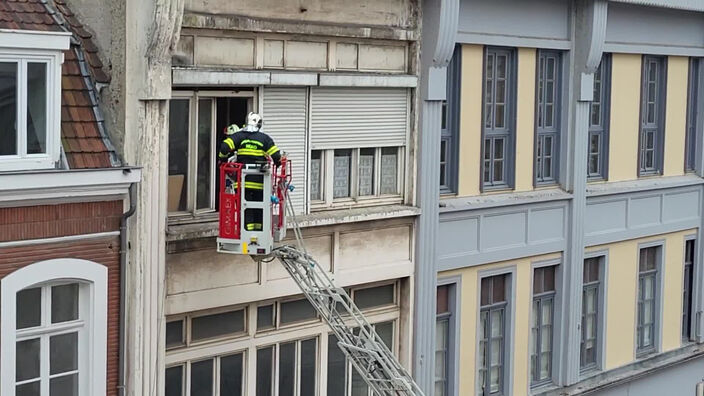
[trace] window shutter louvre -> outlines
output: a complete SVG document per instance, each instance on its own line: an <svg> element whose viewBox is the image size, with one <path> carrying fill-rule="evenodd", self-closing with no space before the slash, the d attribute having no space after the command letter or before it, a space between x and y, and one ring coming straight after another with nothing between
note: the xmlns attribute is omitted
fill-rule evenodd
<svg viewBox="0 0 704 396"><path fill-rule="evenodd" d="M294 191L290 193L291 202L296 213L303 214L305 209L306 169L305 163L306 159L305 151L306 141L306 117L307 113L306 100L306 88L272 88L266 87L263 91L263 97L262 116L264 121L262 131L270 135L274 140L279 149L286 152L288 158L292 161L293 175L292 183L295 187Z"/></svg>
<svg viewBox="0 0 704 396"><path fill-rule="evenodd" d="M408 90L404 88L313 88L311 95L311 149L353 148L391 146L405 146L407 138L408 122Z"/></svg>

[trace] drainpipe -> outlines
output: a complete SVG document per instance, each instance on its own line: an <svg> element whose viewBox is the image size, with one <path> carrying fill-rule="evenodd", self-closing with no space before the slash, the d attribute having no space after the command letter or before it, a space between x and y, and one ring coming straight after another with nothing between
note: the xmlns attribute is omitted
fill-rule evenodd
<svg viewBox="0 0 704 396"><path fill-rule="evenodd" d="M134 183L129 186L129 196L130 206L127 212L122 215L120 223L120 271L121 275L120 282L120 312L119 335L119 370L118 389L119 395L124 396L126 393L125 385L126 377L125 346L126 330L125 288L126 278L126 270L128 245L127 238L127 220L135 213L136 209L135 184Z"/></svg>

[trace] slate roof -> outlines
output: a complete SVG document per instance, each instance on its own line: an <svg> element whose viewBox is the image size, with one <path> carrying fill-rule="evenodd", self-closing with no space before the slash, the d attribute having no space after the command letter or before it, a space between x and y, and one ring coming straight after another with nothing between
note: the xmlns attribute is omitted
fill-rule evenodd
<svg viewBox="0 0 704 396"><path fill-rule="evenodd" d="M72 33L71 48L65 52L62 68L61 140L69 167L73 169L90 168L102 168L120 166L121 162L108 137L98 103L96 84L108 84L110 80L98 55L98 48L93 42L90 34L71 11L64 0L0 0L0 28L43 31L66 31Z"/></svg>

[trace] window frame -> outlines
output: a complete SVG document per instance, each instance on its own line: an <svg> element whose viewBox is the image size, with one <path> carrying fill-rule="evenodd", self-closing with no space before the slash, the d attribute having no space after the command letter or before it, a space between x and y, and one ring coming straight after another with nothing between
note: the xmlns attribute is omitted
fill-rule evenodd
<svg viewBox="0 0 704 396"><path fill-rule="evenodd" d="M460 135L459 126L461 102L462 60L462 45L456 45L452 58L447 68L446 99L442 104L443 108L441 115L443 117L441 127L441 159L443 154L442 150L443 142L445 145L445 181L440 176L440 194L453 194L457 192L459 159L459 139Z"/></svg>
<svg viewBox="0 0 704 396"><path fill-rule="evenodd" d="M170 220L185 220L211 216L215 217L219 209L216 205L218 171L217 166L217 153L221 139L217 130L217 99L231 97L248 98L248 112L257 109L259 96L257 87L255 87L250 90L225 90L221 91L207 90L173 90L171 100L188 100L188 158L187 173L182 188L186 189L186 211L167 212ZM198 129L200 100L211 100L211 118L210 147L211 153L210 166L212 170L210 177L211 192L208 208L197 209L198 179ZM167 158L167 168L170 162ZM169 127L169 138L171 132Z"/></svg>
<svg viewBox="0 0 704 396"><path fill-rule="evenodd" d="M446 396L454 395L458 392L459 386L459 367L458 338L461 330L460 327L461 302L459 291L462 290L461 277L457 276L438 279L436 287L444 286L448 286L448 312L441 315L436 314L436 324L440 317L448 320L448 333L446 357Z"/></svg>
<svg viewBox="0 0 704 396"><path fill-rule="evenodd" d="M668 62L668 57L664 56L647 55L643 55L641 63L641 83L640 106L638 149L638 177L650 176L663 174L664 167L665 121L666 113ZM648 83L647 76L649 62L654 62L658 64L659 70L656 74L655 89L656 89L654 105L654 123L647 123L648 92ZM653 167L648 167L645 163L646 159L643 154L649 150L645 145L647 141L645 134L650 132L654 133L653 140Z"/></svg>
<svg viewBox="0 0 704 396"><path fill-rule="evenodd" d="M637 276L636 279L636 319L634 331L635 339L634 347L636 359L643 358L659 352L662 335L662 304L663 288L662 276L665 251L665 245L664 241L653 241L644 243L638 245L636 265ZM641 300L641 279L654 273L653 300L653 338L652 345L647 347L641 346L641 341L638 335L638 329L644 327L641 323L641 310L640 306ZM655 270L640 271L640 262L641 250L652 248L657 249L656 254Z"/></svg>
<svg viewBox="0 0 704 396"><path fill-rule="evenodd" d="M599 100L601 121L600 125L596 125L592 124L591 110L593 101L590 104L590 111L587 148L587 175L588 181L599 181L608 180L609 148L610 118L611 96L611 54L604 53L602 57L599 67L594 75L596 86L598 73L600 88L600 96ZM595 173L590 173L589 162L592 154L591 147L591 136L599 136L597 159L599 171Z"/></svg>
<svg viewBox="0 0 704 396"><path fill-rule="evenodd" d="M592 285L598 284L597 295L597 303L596 307L597 311L596 320L597 320L596 337L596 352L595 363L583 366L581 357L584 332L583 327L583 321L580 322L580 375L585 376L594 372L599 371L604 367L605 347L606 300L607 298L606 293L608 281L608 250L600 250L585 253L583 263L590 259L599 259L599 282L592 282L588 285L584 285L584 280L582 280L582 292L580 300L580 304L584 304L583 298L585 288ZM583 307L581 310L583 317Z"/></svg>
<svg viewBox="0 0 704 396"><path fill-rule="evenodd" d="M532 359L530 365L531 375L531 388L537 388L552 383L552 379L554 374L555 346L556 328L556 309L555 307L558 302L558 287L559 261L550 260L541 263L537 263L533 265L531 277L531 333L533 330L532 322L533 318L533 306L537 301L540 315L537 322L537 338L539 342L539 346L531 347L531 352L534 347L537 351L537 364L539 368L541 363L542 333L544 325L542 321L542 308L545 301L552 301L551 318L551 332L550 345L549 370L547 378L543 379L537 379L533 374ZM545 291L536 294L534 287L536 270L542 270L553 267L553 290Z"/></svg>
<svg viewBox="0 0 704 396"><path fill-rule="evenodd" d="M16 341L22 337L17 335L16 324L16 296L19 291L33 287L71 283L80 283L80 297L85 301L78 306L84 316L84 336L79 338L79 373L85 373L79 377L80 394L105 394L107 371L107 290L108 274L107 267L91 261L76 259L54 259L31 264L19 269L0 280L0 303L2 319L0 323L0 343L3 349L0 359L0 392L4 395L15 396L15 375ZM90 297L86 302L86 297Z"/></svg>
<svg viewBox="0 0 704 396"><path fill-rule="evenodd" d="M0 171L9 171L43 169L52 169L60 159L61 151L61 72L63 60L63 52L55 50L12 48L2 47L0 51L0 62L17 63L17 101L16 105L17 137L17 155L0 155ZM27 99L28 95L27 78L27 63L42 63L46 65L46 152L38 154L27 154L27 148ZM20 35L14 39L21 40L24 33L16 33ZM66 49L70 49L67 40Z"/></svg>
<svg viewBox="0 0 704 396"><path fill-rule="evenodd" d="M701 115L702 107L702 100L701 96L702 92L702 69L704 66L704 58L700 57L689 57L688 81L687 94L687 111L685 151L685 161L684 168L685 172L694 172L697 168L697 160L698 142L701 141L701 133L699 133L702 127Z"/></svg>
<svg viewBox="0 0 704 396"><path fill-rule="evenodd" d="M380 146L378 147L367 147L345 148L310 150L308 158L312 158L313 152L320 152L321 157L320 186L322 200L313 200L310 195L313 180L309 176L309 185L307 197L310 203L311 212L329 209L386 205L403 203L404 197L405 180L404 169L406 160L405 155L405 146L392 146L388 147ZM349 197L334 197L334 162L336 150L351 150L349 193ZM397 159L396 179L397 177L397 194L381 194L381 162L383 149L395 148ZM365 149L374 149L374 155L373 195L359 196L359 179L360 151Z"/></svg>
<svg viewBox="0 0 704 396"><path fill-rule="evenodd" d="M696 315L694 296L695 276L699 274L697 263L697 251L698 247L696 235L685 236L683 276L683 306L681 332L683 344L695 341L695 336L696 322L694 319ZM687 262L687 246L690 242L693 244L692 260L691 264ZM689 285L687 281L687 266L689 265ZM687 326L684 317L686 317L690 324ZM687 298L689 301L689 309L687 309Z"/></svg>
<svg viewBox="0 0 704 396"><path fill-rule="evenodd" d="M536 54L535 103L535 125L533 165L533 182L535 186L546 186L558 184L560 176L560 156L562 124L562 114L563 108L562 104L563 56L563 51L548 49L539 49ZM543 73L539 64L547 57L555 58L553 86L553 123L552 127L540 126L540 120L544 118L547 90L542 90L543 94L541 97L541 80L547 76L547 64ZM540 171L539 167L543 166L545 157L544 150L544 140L549 136L552 140L551 158L550 177L539 177ZM543 150L539 155L541 146Z"/></svg>
<svg viewBox="0 0 704 396"><path fill-rule="evenodd" d="M516 115L517 75L517 49L512 47L485 46L483 54L481 132L480 150L481 150L479 171L480 191L484 192L498 190L509 190L515 187L515 167ZM507 55L506 80L505 116L506 120L504 127L498 130L492 126L487 128L486 122L487 94L486 90L487 84L487 61L489 53ZM494 182L493 169L495 160L494 151L494 144L497 139L504 139L503 168L502 177L505 179L501 182ZM488 139L490 143L490 177L492 181L486 182L484 179L486 155L485 143ZM492 92L494 91L495 79L492 79ZM492 99L492 107L494 104L495 93ZM496 121L492 118L492 125Z"/></svg>
<svg viewBox="0 0 704 396"><path fill-rule="evenodd" d="M183 343L177 346L165 347L167 351L186 348L228 340L236 339L240 339L248 335L251 324L248 310L250 309L249 304L245 305L227 306L214 309L197 311L176 315L170 315L167 319L165 323L170 323L178 321L183 321ZM192 339L192 320L197 318L226 313L237 311L243 311L244 319L244 330L240 332L232 333L195 340Z"/></svg>

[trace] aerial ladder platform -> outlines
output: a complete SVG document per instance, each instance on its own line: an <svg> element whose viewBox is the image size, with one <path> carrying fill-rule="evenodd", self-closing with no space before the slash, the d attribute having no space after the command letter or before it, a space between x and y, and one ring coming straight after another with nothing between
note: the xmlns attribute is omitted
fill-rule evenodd
<svg viewBox="0 0 704 396"><path fill-rule="evenodd" d="M269 161L261 164L240 164L234 158L220 166L220 224L217 251L223 253L249 255L255 260L268 262L278 259L319 314L326 322L337 338L339 347L370 388L379 396L420 396L424 395L407 370L402 366L343 288L337 287L325 271L306 250L294 209L289 203L289 192L293 190L291 182L291 163L284 157L278 167ZM275 242L280 242L286 235L288 219L295 237L296 245L275 246ZM247 185L264 179L262 192L248 191Z"/></svg>

